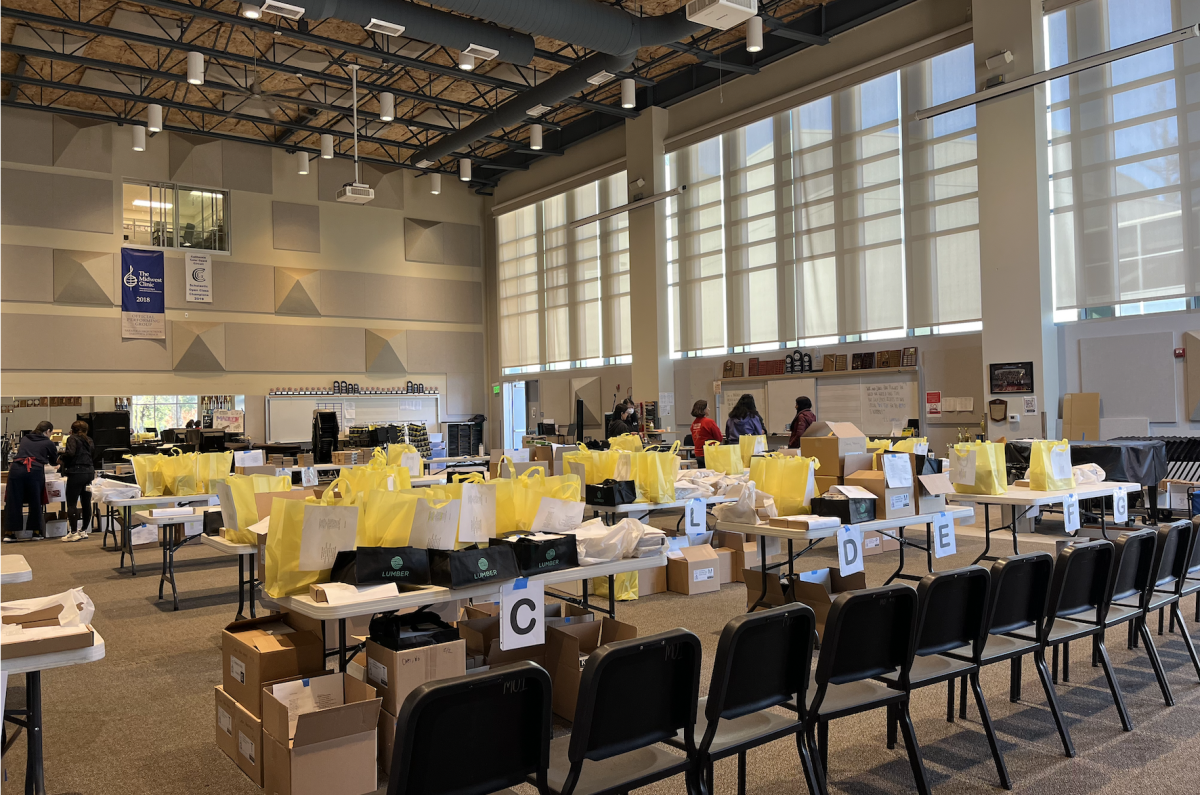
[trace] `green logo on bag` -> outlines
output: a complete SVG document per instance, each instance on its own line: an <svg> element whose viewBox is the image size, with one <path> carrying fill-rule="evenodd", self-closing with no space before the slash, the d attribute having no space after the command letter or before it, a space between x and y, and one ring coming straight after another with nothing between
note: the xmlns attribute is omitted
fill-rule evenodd
<svg viewBox="0 0 1200 795"><path fill-rule="evenodd" d="M394 569L401 569L403 566L403 559L399 556L397 556L392 559L391 564Z"/></svg>
<svg viewBox="0 0 1200 795"><path fill-rule="evenodd" d="M555 556L555 551L552 547L546 551L546 558L551 561Z"/></svg>
<svg viewBox="0 0 1200 795"><path fill-rule="evenodd" d="M487 569L489 564L487 560L483 558L480 558L477 563L480 570L483 571Z"/></svg>

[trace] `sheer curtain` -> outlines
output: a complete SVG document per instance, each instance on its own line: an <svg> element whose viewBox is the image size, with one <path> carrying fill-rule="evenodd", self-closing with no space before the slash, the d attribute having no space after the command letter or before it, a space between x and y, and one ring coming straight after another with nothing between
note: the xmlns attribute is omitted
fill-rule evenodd
<svg viewBox="0 0 1200 795"><path fill-rule="evenodd" d="M1195 40L1158 49L1052 82L1049 88L1050 181L1051 223L1056 308L1065 310L1194 295L1200 291L1197 257L1197 217L1193 193L1200 185L1200 116L1200 43ZM1055 66L1200 22L1200 4L1191 0L1088 0L1045 16L1048 63Z"/></svg>
<svg viewBox="0 0 1200 795"><path fill-rule="evenodd" d="M688 190L667 200L669 305L671 310L673 351L695 351L726 348L725 225L722 138L717 137L668 154L669 189L685 184Z"/></svg>
<svg viewBox="0 0 1200 795"><path fill-rule="evenodd" d="M540 322L541 277L538 224L539 205L530 205L497 218L500 349L501 368L535 365L541 363Z"/></svg>
<svg viewBox="0 0 1200 795"><path fill-rule="evenodd" d="M630 265L628 213L620 213L599 222L599 238L601 265L603 277L602 320L604 342L602 350L606 357L629 356L631 352L629 269ZM598 198L601 209L611 209L628 203L626 173L622 172L598 181Z"/></svg>

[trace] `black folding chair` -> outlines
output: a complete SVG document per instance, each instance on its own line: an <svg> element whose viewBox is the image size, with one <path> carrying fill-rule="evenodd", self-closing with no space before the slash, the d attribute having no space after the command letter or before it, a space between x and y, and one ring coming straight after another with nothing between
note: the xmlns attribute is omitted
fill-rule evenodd
<svg viewBox="0 0 1200 795"><path fill-rule="evenodd" d="M1075 750L1060 709L1044 654L1043 638L1045 634L1046 611L1054 565L1053 557L1043 552L1006 557L994 562L991 568L991 588L985 625L987 636L979 663L981 667L1006 661L1010 662L1010 701L1017 702L1021 698L1022 659L1031 654L1067 757L1075 757ZM960 705L960 715L966 716L965 698Z"/></svg>
<svg viewBox="0 0 1200 795"><path fill-rule="evenodd" d="M1128 648L1133 649L1137 647L1136 638L1140 635L1145 644L1147 654L1167 706L1174 706L1173 696L1156 648L1146 624L1146 617L1162 562L1158 549L1160 537L1168 541L1172 559L1178 540L1178 530L1174 533L1175 539L1171 540L1170 528L1163 528L1163 533L1156 533L1154 529L1147 528L1121 534L1115 543L1116 558L1111 585L1109 610L1104 621L1105 629L1125 624L1128 628ZM1098 653L1093 649L1093 666L1098 665Z"/></svg>
<svg viewBox="0 0 1200 795"><path fill-rule="evenodd" d="M820 795L827 795L828 722L836 719L884 707L899 723L918 791L924 795L930 792L925 769L909 712L909 674L913 659L917 602L917 593L905 584L847 592L838 596L828 612L823 641L814 679L815 690L804 719L805 736L810 746L818 749L818 764L814 765ZM877 678L893 672L897 677L894 684L881 683Z"/></svg>
<svg viewBox="0 0 1200 795"><path fill-rule="evenodd" d="M650 636L606 644L591 654L583 671L571 735L551 741L548 777L549 790L560 795L599 795L626 792L683 773L689 795L703 795L694 735L701 657L700 640L692 633L681 628ZM671 753L658 745L683 731L686 757Z"/></svg>
<svg viewBox="0 0 1200 795"><path fill-rule="evenodd" d="M1195 610L1194 617L1196 622L1200 623L1200 542L1200 517L1193 518L1192 549L1188 561L1184 584L1180 596L1195 595Z"/></svg>
<svg viewBox="0 0 1200 795"><path fill-rule="evenodd" d="M1163 634L1163 610L1169 610L1171 615L1171 629L1178 622L1183 640L1197 674L1200 679L1200 659L1183 618L1181 603L1185 596L1195 593L1200 603L1200 528L1200 524L1192 523L1179 523L1170 526L1170 530L1182 525L1175 546L1173 559L1165 552L1157 569L1158 577L1147 608L1147 617L1151 611L1159 611L1159 634ZM1170 544L1169 539L1163 541L1164 548Z"/></svg>
<svg viewBox="0 0 1200 795"><path fill-rule="evenodd" d="M802 734L803 714L795 718L775 712L769 708L789 703L805 704L816 632L815 614L809 606L797 603L736 617L726 624L718 644L708 696L700 699L694 735L700 737L698 753L706 778L707 792L714 792L713 762L736 754L738 759L738 794L746 795L746 751L790 735L795 737L805 780L812 795L817 792L809 749ZM667 743L684 749L684 739L678 735Z"/></svg>
<svg viewBox="0 0 1200 795"><path fill-rule="evenodd" d="M1011 789L1011 783L979 681L980 664L986 639L985 624L990 587L990 574L978 565L965 568L928 574L920 581L917 588L918 608L915 654L909 677L910 691L943 683L947 683L947 720L953 723L955 704L955 678L962 678L964 691L969 680L1003 789ZM888 748L894 748L896 740L896 719L889 719ZM893 683L899 680L894 673L882 678Z"/></svg>
<svg viewBox="0 0 1200 795"><path fill-rule="evenodd" d="M521 662L491 670L424 684L408 695L401 707L397 722L392 768L387 791L388 795L485 795L489 793L514 793L509 788L529 780L542 795L547 795L546 778L553 721L551 680L545 670L532 662ZM460 748L464 726L469 726L472 736L486 739L472 745L470 764L463 764Z"/></svg>

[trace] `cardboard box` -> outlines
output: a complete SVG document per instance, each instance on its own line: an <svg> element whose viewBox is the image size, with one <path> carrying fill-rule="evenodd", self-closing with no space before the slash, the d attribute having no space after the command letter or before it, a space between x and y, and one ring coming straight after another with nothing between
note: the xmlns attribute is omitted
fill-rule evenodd
<svg viewBox="0 0 1200 795"><path fill-rule="evenodd" d="M385 776L390 776L397 724L397 718L385 709L380 709L377 728L378 745L377 754L379 764Z"/></svg>
<svg viewBox="0 0 1200 795"><path fill-rule="evenodd" d="M7 659L47 654L84 648L94 645L94 631L91 625L74 627L62 627L61 633L53 636L34 639L19 639L5 634L6 639L0 642L0 656ZM52 626L58 626L58 619L55 617ZM37 622L36 626L47 626ZM26 624L22 625L33 628Z"/></svg>
<svg viewBox="0 0 1200 795"><path fill-rule="evenodd" d="M264 774L264 756L262 722L239 705L233 716L233 734L235 749L234 759L240 769L259 787L263 786Z"/></svg>
<svg viewBox="0 0 1200 795"><path fill-rule="evenodd" d="M378 747L377 730L381 702L372 687L346 674L329 674L304 680L305 688L315 691L317 704L332 702L332 706L299 713L289 713L289 700L295 683L277 684L263 690L263 731L265 788L270 795L361 795L375 791L378 785L376 768Z"/></svg>
<svg viewBox="0 0 1200 795"><path fill-rule="evenodd" d="M818 496L824 495L831 487L842 484L842 478L837 476L829 477L818 475L815 476L816 494Z"/></svg>
<svg viewBox="0 0 1200 795"><path fill-rule="evenodd" d="M1100 393L1068 393L1063 396L1063 436L1069 440L1079 440L1096 441L1100 440L1099 426L1100 416Z"/></svg>
<svg viewBox="0 0 1200 795"><path fill-rule="evenodd" d="M866 531L863 535L863 553L864 557L878 554L888 551L898 551L900 546L899 541L895 538L876 531Z"/></svg>
<svg viewBox="0 0 1200 795"><path fill-rule="evenodd" d="M687 595L691 595L719 591L720 585L718 577L719 557L714 549L707 545L682 547L679 551L683 558L669 557L667 561L667 586L670 591Z"/></svg>
<svg viewBox="0 0 1200 795"><path fill-rule="evenodd" d="M667 568L663 566L638 571L638 592L639 598L646 596L667 592Z"/></svg>
<svg viewBox="0 0 1200 795"><path fill-rule="evenodd" d="M467 619L457 622L460 637L465 641L467 654L482 655L487 666L501 665L526 660L545 666L546 654L545 644L508 651L500 649L500 620L498 616Z"/></svg>
<svg viewBox="0 0 1200 795"><path fill-rule="evenodd" d="M431 681L465 675L466 669L465 665L466 647L465 640L451 642L402 651L393 651L369 640L366 644L366 682L375 688L381 699L383 709L393 714L398 714L400 707L409 694L419 686Z"/></svg>
<svg viewBox="0 0 1200 795"><path fill-rule="evenodd" d="M847 422L828 422L818 421L809 426L801 438L801 454L807 457L816 457L820 462L819 471L826 477L841 475L843 471L843 457L851 453L866 453L866 437L856 426Z"/></svg>
<svg viewBox="0 0 1200 795"><path fill-rule="evenodd" d="M731 575L734 582L744 582L743 570L758 566L757 542L748 538L740 532L722 531L718 530L714 533L712 543L719 547L730 549L732 553L731 562Z"/></svg>
<svg viewBox="0 0 1200 795"><path fill-rule="evenodd" d="M733 549L721 547L715 550L718 557L718 584L721 585L732 582L732 573Z"/></svg>
<svg viewBox="0 0 1200 795"><path fill-rule="evenodd" d="M546 637L546 667L551 676L553 688L553 712L566 720L573 720L583 668L581 660L601 646L613 642L637 637L636 627L608 618L602 620L548 629Z"/></svg>
<svg viewBox="0 0 1200 795"><path fill-rule="evenodd" d="M741 575L746 585L746 591L747 609L751 608L759 599L762 587L762 572L752 567L742 570ZM767 572L767 591L764 604L770 607L780 606L787 603L787 598L785 594L777 572Z"/></svg>
<svg viewBox="0 0 1200 795"><path fill-rule="evenodd" d="M933 474L917 476L918 496L917 514L923 514L937 513L946 510L946 494L954 492L947 473Z"/></svg>
<svg viewBox="0 0 1200 795"><path fill-rule="evenodd" d="M1164 479L1158 484L1157 501L1157 508L1183 512L1185 516L1189 511L1187 489L1200 487L1200 484L1188 481L1169 479Z"/></svg>
<svg viewBox="0 0 1200 795"><path fill-rule="evenodd" d="M218 685L215 690L216 744L230 759L236 761L236 741L233 728L233 717L237 711L243 708Z"/></svg>
<svg viewBox="0 0 1200 795"><path fill-rule="evenodd" d="M887 488L885 478L885 473L879 470L857 471L845 478L845 485L862 487L876 495L876 519L890 519L901 518L915 515L916 503L915 488L911 486L904 488Z"/></svg>
<svg viewBox="0 0 1200 795"><path fill-rule="evenodd" d="M284 613L232 622L222 633L223 662L222 673L224 691L241 704L256 718L262 717L262 688L268 683L307 674L317 674L325 671L324 648L322 640L312 629L313 624L294 614Z"/></svg>
<svg viewBox="0 0 1200 795"><path fill-rule="evenodd" d="M867 587L865 572L860 572L844 577L835 569L821 569L799 573L795 589L796 601L806 604L813 608L817 621L818 634L823 637L826 619L833 602L839 594L846 591L863 589Z"/></svg>

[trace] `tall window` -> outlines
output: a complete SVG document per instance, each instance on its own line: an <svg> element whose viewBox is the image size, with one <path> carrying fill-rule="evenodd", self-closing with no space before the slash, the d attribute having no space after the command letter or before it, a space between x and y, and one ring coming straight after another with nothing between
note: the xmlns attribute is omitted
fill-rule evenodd
<svg viewBox="0 0 1200 795"><path fill-rule="evenodd" d="M980 318L975 121L973 108L918 123L911 117L916 111L974 91L973 50L969 44L667 155L671 186L688 185L687 191L667 203L671 341L674 354L703 354L774 348L829 336L906 333L906 329L976 321Z"/></svg>
<svg viewBox="0 0 1200 795"><path fill-rule="evenodd" d="M189 420L198 421L198 399L196 395L177 396L173 395L132 396L131 407L131 432L142 432L147 428L154 428L160 431L167 428L184 427Z"/></svg>
<svg viewBox="0 0 1200 795"><path fill-rule="evenodd" d="M1049 85L1048 112L1051 224L1056 309L1065 310L1175 299L1200 293L1196 204L1193 193L1200 187L1200 89L1200 43L1193 40L1178 46L1164 47L1054 81ZM1087 0L1044 17L1049 65L1055 66L1200 22L1200 4L1176 0Z"/></svg>
<svg viewBox="0 0 1200 795"><path fill-rule="evenodd" d="M625 212L572 229L572 224L627 202L625 176L622 172L498 217L501 355L501 365L505 370L597 366L630 355L628 219Z"/></svg>
<svg viewBox="0 0 1200 795"><path fill-rule="evenodd" d="M169 183L136 183L128 182L123 184L123 240L130 245L174 249L228 252L230 248L226 219L228 211L228 192L213 189L182 186Z"/></svg>

